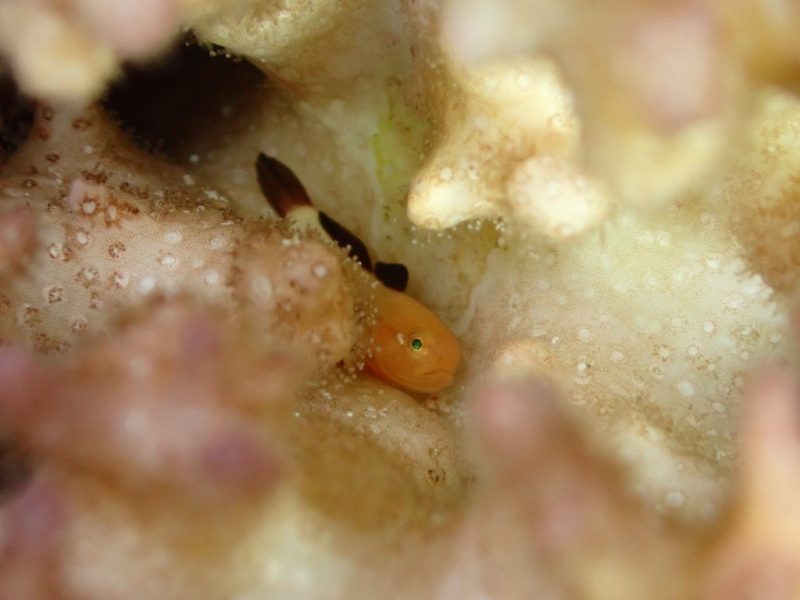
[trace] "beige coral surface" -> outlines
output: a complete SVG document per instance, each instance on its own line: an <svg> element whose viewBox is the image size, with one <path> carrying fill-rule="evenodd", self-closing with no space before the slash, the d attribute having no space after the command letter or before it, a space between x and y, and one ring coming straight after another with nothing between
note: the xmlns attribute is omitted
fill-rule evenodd
<svg viewBox="0 0 800 600"><path fill-rule="evenodd" d="M119 12L100 0L0 2L0 48L17 83L38 101L28 135L0 167L0 598L800 598L800 550L797 546L797 382L763 365L795 366L792 318L798 278L797 140L800 104L793 92L795 6L779 2L784 18L760 1L617 1L600 8L584 1L266 0L119 2ZM276 156L294 169L319 207L359 235L381 259L409 265L411 294L436 311L461 340L464 359L454 386L435 396L410 396L364 373L375 281L334 246L274 218L255 182L254 159L260 151ZM178 79L195 97L176 107L173 87L138 88L134 75L182 26L212 54L229 53L257 67L210 83ZM129 94L137 113L166 116L181 133L155 149L115 106L114 93ZM104 101L97 97L124 68L128 74ZM206 63L192 73L237 69Z"/></svg>

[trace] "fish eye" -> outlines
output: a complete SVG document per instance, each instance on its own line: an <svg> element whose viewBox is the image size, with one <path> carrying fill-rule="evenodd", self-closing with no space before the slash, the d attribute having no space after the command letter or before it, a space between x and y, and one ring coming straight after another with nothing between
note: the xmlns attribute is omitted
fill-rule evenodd
<svg viewBox="0 0 800 600"><path fill-rule="evenodd" d="M412 351L418 352L418 351L422 350L424 344L422 339L418 337L413 337L410 341L409 345Z"/></svg>

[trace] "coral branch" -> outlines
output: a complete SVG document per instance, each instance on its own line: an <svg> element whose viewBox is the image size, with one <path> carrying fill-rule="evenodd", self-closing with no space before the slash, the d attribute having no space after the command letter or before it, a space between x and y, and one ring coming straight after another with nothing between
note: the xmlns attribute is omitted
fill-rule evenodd
<svg viewBox="0 0 800 600"><path fill-rule="evenodd" d="M685 597L691 582L672 579L672 573L684 571L693 552L663 524L625 495L615 469L592 456L573 428L557 410L553 388L541 382L522 380L487 384L475 394L472 413L483 476L478 498L452 542L453 561L443 583L443 598L491 598L515 599L557 596L591 598Z"/></svg>
<svg viewBox="0 0 800 600"><path fill-rule="evenodd" d="M742 466L739 475L737 502L733 507L730 525L712 555L710 572L704 589L708 599L795 598L800 594L800 521L796 508L800 487L800 392L800 385L794 376L774 370L762 372L751 381L743 411L741 432Z"/></svg>
<svg viewBox="0 0 800 600"><path fill-rule="evenodd" d="M47 370L33 358L14 348L3 348L0 357L0 417L14 437L39 456L53 462L70 464L132 489L176 488L194 500L206 501L260 493L273 487L278 471L278 458L263 440L263 435L236 412L247 399L227 382L221 367L225 354L236 351L220 339L219 325L184 303L169 303L154 307L146 318L129 321L112 340L100 341L86 351L78 362L59 371ZM271 369L282 370L286 363L278 360ZM270 369L268 362L257 364L258 369ZM269 370L258 375L268 378Z"/></svg>
<svg viewBox="0 0 800 600"><path fill-rule="evenodd" d="M48 600L62 600L66 598L62 591L62 584L59 579L60 571L59 555L61 550L63 528L68 515L62 494L54 483L45 479L39 479L32 482L6 505L0 513L0 522L5 523L4 536L0 544L0 599L5 600L17 600L21 598Z"/></svg>
<svg viewBox="0 0 800 600"><path fill-rule="evenodd" d="M158 0L111 2L104 0L69 0L65 2L44 0L35 2L3 1L0 5L0 52L8 58L23 89L27 93L54 101L88 101L100 93L110 77L116 73L118 59L149 57L161 50L176 30L182 8L176 0Z"/></svg>

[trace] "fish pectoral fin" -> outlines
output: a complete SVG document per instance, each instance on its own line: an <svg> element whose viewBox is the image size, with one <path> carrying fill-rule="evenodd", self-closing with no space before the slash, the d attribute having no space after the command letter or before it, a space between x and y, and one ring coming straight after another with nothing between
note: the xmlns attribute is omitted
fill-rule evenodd
<svg viewBox="0 0 800 600"><path fill-rule="evenodd" d="M374 271L376 278L389 288L402 292L406 290L408 284L409 276L408 270L403 264L397 263L387 263L379 261L375 263Z"/></svg>
<svg viewBox="0 0 800 600"><path fill-rule="evenodd" d="M290 168L280 161L263 153L259 153L256 163L256 170L258 182L261 190L273 209L283 218L294 208L306 205L311 205L310 199L304 187L298 178Z"/></svg>

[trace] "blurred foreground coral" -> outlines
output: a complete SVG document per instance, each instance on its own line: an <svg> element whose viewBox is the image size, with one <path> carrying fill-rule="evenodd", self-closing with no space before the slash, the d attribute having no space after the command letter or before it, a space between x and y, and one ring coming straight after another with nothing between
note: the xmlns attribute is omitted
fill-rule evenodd
<svg viewBox="0 0 800 600"><path fill-rule="evenodd" d="M798 189L800 106L796 93L798 8L791 1L623 0L600 4L578 0L146 0L0 0L0 315L0 599L324 598L698 598L711 599L800 598L800 399L793 318L800 272ZM364 374L375 282L340 249L276 219L256 186L252 161L263 150L295 169L317 205L361 237L382 260L404 262L412 273L408 292L435 310L460 338L465 361L452 388L436 395L410 396Z"/></svg>

